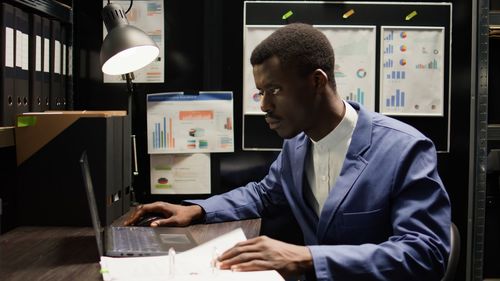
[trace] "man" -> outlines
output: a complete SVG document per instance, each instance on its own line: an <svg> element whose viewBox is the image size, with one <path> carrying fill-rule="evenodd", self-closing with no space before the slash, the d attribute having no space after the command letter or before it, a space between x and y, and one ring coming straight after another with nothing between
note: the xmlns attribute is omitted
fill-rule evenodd
<svg viewBox="0 0 500 281"><path fill-rule="evenodd" d="M291 24L279 29L258 45L251 55L255 83L261 94L261 108L266 114L266 121L285 141L281 152L270 168L267 176L262 180L204 200L189 201L189 206L158 202L139 207L125 224L131 224L147 212L162 212L166 218L152 222L152 226L184 226L196 221L210 223L259 217L266 211L289 205L304 235L304 246L288 244L263 236L239 243L220 256L220 267L240 271L275 269L284 276L306 275L321 280L440 280L444 273L449 252L450 202L437 171L436 151L432 142L412 127L382 115L368 111L356 103L343 101L336 92L333 49L324 35L312 26L304 24Z"/></svg>

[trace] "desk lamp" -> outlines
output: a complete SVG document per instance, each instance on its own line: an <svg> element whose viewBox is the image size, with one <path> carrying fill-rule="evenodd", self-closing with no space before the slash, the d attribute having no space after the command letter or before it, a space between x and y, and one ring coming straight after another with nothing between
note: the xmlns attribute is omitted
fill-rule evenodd
<svg viewBox="0 0 500 281"><path fill-rule="evenodd" d="M102 9L102 17L108 33L101 46L100 59L102 67L102 72L111 75L122 75L122 78L127 81L127 86L130 94L134 93L132 81L134 79L133 72L146 66L156 59L159 54L159 48L151 38L140 29L129 24L126 15L132 6L133 0L131 0L128 10L124 12L121 6L117 4L113 4L108 0L108 4Z"/></svg>
<svg viewBox="0 0 500 281"><path fill-rule="evenodd" d="M103 42L101 47L100 58L103 73L111 75L122 75L122 79L127 81L128 97L128 114L131 122L132 118L132 96L134 91L134 87L132 81L134 78L133 72L146 66L156 59L159 54L159 48L155 43L145 32L138 28L129 24L126 15L132 6L133 0L131 0L128 10L125 12L119 4L114 4L109 1L102 11L102 17L108 33ZM132 132L132 139L134 164L134 175L138 174L135 144L135 136Z"/></svg>
<svg viewBox="0 0 500 281"><path fill-rule="evenodd" d="M100 59L102 66L102 72L111 75L121 75L133 72L146 66L156 59L159 54L159 49L153 40L140 29L129 24L125 14L129 11L124 12L120 5L116 4L112 4L108 2L102 12L102 17L108 33L103 42L100 54Z"/></svg>

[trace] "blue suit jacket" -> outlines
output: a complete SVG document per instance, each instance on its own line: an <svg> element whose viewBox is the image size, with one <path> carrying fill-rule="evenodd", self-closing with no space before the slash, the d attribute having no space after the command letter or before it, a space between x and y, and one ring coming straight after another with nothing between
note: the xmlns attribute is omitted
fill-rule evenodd
<svg viewBox="0 0 500 281"><path fill-rule="evenodd" d="M265 212L285 204L289 205L303 232L305 242L312 254L317 280L440 280L444 273L449 252L450 204L448 196L438 175L436 152L432 142L415 129L401 122L377 113L369 112L356 103L350 103L358 112L358 120L339 177L329 195L319 218L304 198L304 188L308 188L304 169L310 141L304 133L284 142L283 149L270 168L268 175L261 182L253 182L229 192L203 200L188 201L199 205L206 211L206 223L244 219L261 216Z"/></svg>

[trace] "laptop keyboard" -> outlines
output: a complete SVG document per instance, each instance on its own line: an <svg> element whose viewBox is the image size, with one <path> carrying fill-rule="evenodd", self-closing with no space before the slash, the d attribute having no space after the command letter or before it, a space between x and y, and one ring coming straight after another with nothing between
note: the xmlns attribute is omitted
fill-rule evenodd
<svg viewBox="0 0 500 281"><path fill-rule="evenodd" d="M146 227L114 227L110 229L113 231L114 248L119 251L138 252L161 252L160 243L157 236L152 228Z"/></svg>

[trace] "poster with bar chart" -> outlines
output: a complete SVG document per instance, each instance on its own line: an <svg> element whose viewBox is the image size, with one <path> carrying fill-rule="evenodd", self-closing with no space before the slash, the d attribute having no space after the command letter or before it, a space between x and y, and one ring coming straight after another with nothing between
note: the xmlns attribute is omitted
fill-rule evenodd
<svg viewBox="0 0 500 281"><path fill-rule="evenodd" d="M335 65L334 74L338 93L343 99L358 102L370 110L375 110L375 92L376 58L376 26L314 25L326 35L333 47L335 56Z"/></svg>
<svg viewBox="0 0 500 281"><path fill-rule="evenodd" d="M338 92L345 100L352 100L362 104L371 110L375 108L376 36L376 26L370 26L316 25L327 37L333 47L335 54L335 78ZM252 67L250 63L250 55L254 48L274 31L282 26L279 25L259 26L246 25L244 32L244 48L243 91L244 95L243 104L243 114L264 114L260 109L260 97L254 83Z"/></svg>
<svg viewBox="0 0 500 281"><path fill-rule="evenodd" d="M178 153L234 152L233 107L233 92L209 92L189 93L175 92L171 93L147 94L147 116L148 154Z"/></svg>
<svg viewBox="0 0 500 281"><path fill-rule="evenodd" d="M381 26L380 93L380 112L389 115L424 116L443 116L445 96L444 89L445 36L444 27L403 27Z"/></svg>

